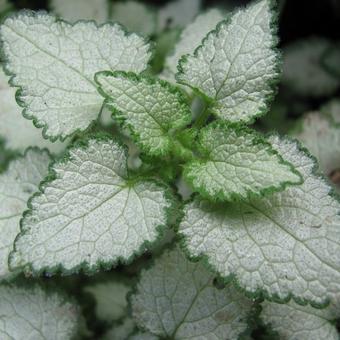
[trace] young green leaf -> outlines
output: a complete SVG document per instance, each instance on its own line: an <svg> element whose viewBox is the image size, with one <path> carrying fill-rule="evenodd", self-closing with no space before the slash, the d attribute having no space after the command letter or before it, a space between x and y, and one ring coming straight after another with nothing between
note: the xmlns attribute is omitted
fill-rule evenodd
<svg viewBox="0 0 340 340"><path fill-rule="evenodd" d="M175 87L164 81L150 78L145 76L139 76L134 73L119 72L101 72L96 75L96 81L100 87L100 93L106 97L106 104L110 106L114 111L115 116L127 126L131 131L140 147L144 149L152 155L163 155L169 153L173 146L174 140L172 133L176 130L184 127L191 122L191 114L190 109L183 94Z"/></svg>
<svg viewBox="0 0 340 340"><path fill-rule="evenodd" d="M96 302L96 315L98 319L103 321L110 322L116 321L120 319L127 314L127 303L126 296L131 288L128 284L118 281L111 280L111 281L99 283L89 286L85 287L84 291L90 293L94 298Z"/></svg>
<svg viewBox="0 0 340 340"><path fill-rule="evenodd" d="M8 266L8 256L13 247L14 240L19 231L19 221L27 205L27 201L32 194L38 190L38 185L48 173L48 165L50 161L50 157L46 151L40 151L36 149L29 149L24 156L12 161L9 166L6 172L0 175L0 229L1 233L0 240L0 280L7 278L11 275Z"/></svg>
<svg viewBox="0 0 340 340"><path fill-rule="evenodd" d="M48 140L44 139L40 131L32 125L32 123L23 117L20 108L16 102L15 97L15 89L10 87L8 83L9 78L4 73L0 67L0 99L1 103L0 112L0 135L5 141L6 148L22 152L29 146L36 146L42 148L48 148L50 152L58 153L65 149L66 143L58 142L52 143Z"/></svg>
<svg viewBox="0 0 340 340"><path fill-rule="evenodd" d="M19 104L24 107L24 116L33 120L36 127L43 127L44 136L52 140L65 138L76 131L88 128L92 121L97 119L103 103L102 97L98 94L94 78L96 72L107 69L140 72L144 70L150 57L149 44L135 34L127 35L118 24L106 24L98 27L94 22L78 22L72 25L44 12L22 12L6 19L0 29L0 40L3 44L3 50L6 61L6 71L12 75L11 82L13 86L20 87L17 97Z"/></svg>
<svg viewBox="0 0 340 340"><path fill-rule="evenodd" d="M296 41L288 46L284 51L284 58L282 82L287 85L289 89L302 96L307 96L318 97L332 94L340 84L340 80L325 70L322 65L321 59L325 52L331 45L329 41L323 38L317 37Z"/></svg>
<svg viewBox="0 0 340 340"><path fill-rule="evenodd" d="M9 286L5 285L0 287L0 301L1 299L0 310L1 319L0 326L0 338L4 339L27 340L25 339L43 340L47 339L64 340L71 339L76 333L79 316L78 307L72 303L66 302L64 298L55 293L48 294L39 287L25 289L13 286Z"/></svg>
<svg viewBox="0 0 340 340"><path fill-rule="evenodd" d="M261 135L252 130L242 127L226 124L211 124L205 128L201 132L198 146L201 159L195 160L185 165L184 172L184 176L192 185L195 190L205 197L212 199L225 200L243 199L253 195L262 195L266 193L283 190L289 185L301 183L301 177L291 164L285 162L282 158Z"/></svg>
<svg viewBox="0 0 340 340"><path fill-rule="evenodd" d="M224 278L233 277L241 288L254 295L263 295L271 299L285 300L293 296L298 302L310 301L316 304L322 304L339 292L340 286L340 203L330 194L331 188L322 178L314 174L315 162L294 142L273 137L269 141L283 157L292 163L303 176L304 182L299 186L290 187L267 198L252 200L246 203L222 204L216 205L197 199L186 206L184 218L180 226L179 232L182 236L188 253L193 257L205 256L212 267Z"/></svg>
<svg viewBox="0 0 340 340"><path fill-rule="evenodd" d="M167 218L173 202L167 187L152 180L133 179L129 177L127 166L127 151L107 136L90 138L73 146L65 158L55 163L51 168L51 174L41 187L41 192L33 197L29 204L30 210L23 215L21 231L16 240L14 250L10 257L10 266L14 268L23 267L24 271L36 274L46 270L51 273L61 268L65 272L76 272L81 267L89 271L96 270L100 264L108 266L119 261L128 262L137 254L141 253L146 245L157 240L161 229L167 224Z"/></svg>
<svg viewBox="0 0 340 340"><path fill-rule="evenodd" d="M142 33L146 35L151 35L156 31L157 19L155 11L147 6L148 5L135 1L127 1L123 2L116 2L112 4L112 10L111 19L125 26L129 31Z"/></svg>
<svg viewBox="0 0 340 340"><path fill-rule="evenodd" d="M183 55L190 53L200 44L202 40L211 30L215 28L218 22L222 21L223 17L222 13L218 9L213 9L200 15L190 24L182 31L180 38L178 42L175 47L173 54L166 58L166 63L167 71L171 73L171 78L173 78L177 71L177 66L180 59Z"/></svg>
<svg viewBox="0 0 340 340"><path fill-rule="evenodd" d="M222 339L227 334L230 339L236 339L247 327L247 317L252 307L252 302L236 290L231 284L222 289L214 287L214 276L205 268L201 262L197 263L189 262L178 248L164 251L161 257L157 258L153 267L142 272L140 281L137 286L136 292L131 296L132 315L139 326L162 338L181 339Z"/></svg>
<svg viewBox="0 0 340 340"><path fill-rule="evenodd" d="M294 134L294 137L301 141L304 146L315 156L318 161L320 169L325 175L330 176L332 172L340 168L340 127L331 123L328 118L317 112L313 112L306 115L303 119L301 125L301 130Z"/></svg>
<svg viewBox="0 0 340 340"><path fill-rule="evenodd" d="M274 84L277 80L279 74L276 32L275 15L270 0L262 0L251 4L246 9L237 11L231 18L219 24L216 29L208 34L199 47L195 51L193 55L184 56L179 63L179 71L176 76L178 81L195 89L211 102L210 110L219 117L234 122L251 122L254 118L267 112L267 106L274 93Z"/></svg>
<svg viewBox="0 0 340 340"><path fill-rule="evenodd" d="M340 315L338 306L333 304L323 309L314 308L308 305L304 306L299 305L292 301L286 304L280 304L269 302L263 302L262 307L261 318L265 324L270 325L274 331L276 331L282 339L291 340L308 340L312 339L323 340L338 340L339 337L336 326L335 321Z"/></svg>
<svg viewBox="0 0 340 340"><path fill-rule="evenodd" d="M167 28L172 28L177 27L181 28L192 22L192 21L196 16L199 12L201 7L201 0L172 0L162 8L160 10L158 14L158 30L161 31Z"/></svg>
<svg viewBox="0 0 340 340"><path fill-rule="evenodd" d="M51 0L50 8L59 16L66 20L71 22L75 22L79 20L94 20L98 23L103 23L108 21L109 5L109 1L107 0Z"/></svg>

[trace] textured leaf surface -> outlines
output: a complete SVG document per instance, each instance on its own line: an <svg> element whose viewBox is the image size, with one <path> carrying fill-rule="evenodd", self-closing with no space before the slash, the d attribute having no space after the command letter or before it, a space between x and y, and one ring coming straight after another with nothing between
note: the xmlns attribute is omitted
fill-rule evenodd
<svg viewBox="0 0 340 340"><path fill-rule="evenodd" d="M90 293L94 298L96 302L96 315L99 320L110 322L118 320L124 316L127 312L127 303L126 296L131 288L130 286L122 282L113 280L107 282L99 283L91 286L85 287L84 291Z"/></svg>
<svg viewBox="0 0 340 340"><path fill-rule="evenodd" d="M252 4L245 9L237 11L230 19L219 24L216 29L208 34L201 46L196 49L194 54L183 57L180 61L177 77L178 81L199 91L211 101L211 112L224 119L235 122L239 121L248 122L254 119L254 117L267 112L267 105L273 94L273 86L278 76L278 56L275 49L277 41L275 34L274 18L270 0L263 0Z"/></svg>
<svg viewBox="0 0 340 340"><path fill-rule="evenodd" d="M332 174L332 172L340 168L340 127L331 123L328 118L317 112L306 114L302 121L302 130L293 136L300 140L305 147L315 156L323 173L328 176Z"/></svg>
<svg viewBox="0 0 340 340"><path fill-rule="evenodd" d="M236 126L223 124L212 124L201 131L199 143L199 149L202 160L195 160L185 166L184 177L192 184L193 188L204 196L213 199L227 200L245 198L253 194L260 195L269 192L283 190L288 184L297 184L301 182L301 177L294 169L291 164L285 162L279 154L273 149L269 143L253 130Z"/></svg>
<svg viewBox="0 0 340 340"><path fill-rule="evenodd" d="M185 245L190 255L194 257L205 256L212 267L224 277L233 276L242 288L252 294L262 293L266 296L272 298L287 299L292 295L300 300L307 300L320 305L338 293L340 288L340 204L330 193L331 188L323 179L314 174L315 163L304 152L300 151L296 143L272 137L270 141L285 159L291 162L304 177L304 183L299 186L290 187L269 197L240 204L229 204L213 205L198 199L186 206L185 215L179 231L184 238Z"/></svg>
<svg viewBox="0 0 340 340"><path fill-rule="evenodd" d="M335 322L336 318L340 316L339 310L334 303L324 309L317 309L310 306L301 306L292 301L287 304L280 304L268 302L262 303L262 308L261 317L265 324L271 325L272 329L277 332L282 339L293 340L308 340L312 339L323 340L338 340L339 338Z"/></svg>
<svg viewBox="0 0 340 340"><path fill-rule="evenodd" d="M198 16L194 21L185 28L182 32L179 40L175 47L174 53L166 58L166 66L173 75L177 72L177 66L180 59L183 55L191 53L201 42L204 37L212 30L216 27L217 23L223 19L223 15L218 9L213 9L209 11Z"/></svg>
<svg viewBox="0 0 340 340"><path fill-rule="evenodd" d="M169 153L172 147L174 138L170 134L175 130L184 127L191 122L191 112L185 98L179 90L167 83L163 81L136 75L129 73L117 72L113 73L109 72L101 72L96 75L96 80L100 87L100 91L106 98L106 104L110 106L115 111L115 115L119 120L123 120L132 132L140 146L150 152L150 154L156 155Z"/></svg>
<svg viewBox="0 0 340 340"><path fill-rule="evenodd" d="M201 0L173 0L160 9L158 16L158 29L162 30L166 28L180 27L184 27L188 24L192 22L192 21L200 11L201 4Z"/></svg>
<svg viewBox="0 0 340 340"><path fill-rule="evenodd" d="M10 87L8 84L9 79L0 68L0 100L1 104L0 109L0 136L5 139L5 144L6 148L23 152L28 146L36 146L42 148L48 148L51 152L58 153L65 149L66 143L59 142L51 143L50 141L43 138L41 131L34 127L31 122L26 119L22 116L22 112L15 99L15 89Z"/></svg>
<svg viewBox="0 0 340 340"><path fill-rule="evenodd" d="M284 51L283 75L282 80L294 92L303 96L310 96L319 97L333 93L340 84L340 80L333 76L323 68L321 61L321 58L330 46L330 42L324 38L315 37L304 40L297 41L288 46Z"/></svg>
<svg viewBox="0 0 340 340"><path fill-rule="evenodd" d="M38 191L38 185L47 174L50 160L48 153L30 149L27 152L24 157L19 158L11 162L6 172L0 175L0 228L1 232L0 241L0 280L6 278L11 275L8 266L8 256L13 247L14 240L19 231L19 222L22 215L27 206L27 202L29 198L34 192Z"/></svg>
<svg viewBox="0 0 340 340"><path fill-rule="evenodd" d="M156 335L174 339L224 339L226 334L231 339L235 339L247 328L246 319L253 304L232 286L228 285L223 289L217 289L213 284L214 276L200 263L193 263L188 261L178 248L165 251L161 257L155 260L154 266L148 270L143 271L135 294L131 296L132 314L138 325Z"/></svg>
<svg viewBox="0 0 340 340"><path fill-rule="evenodd" d="M0 338L6 340L14 339L17 340L28 340L26 339L43 340L49 339L62 340L70 339L75 335L78 319L78 309L75 305L65 301L63 298L55 293L47 295L41 288L37 287L25 290L26 289L7 286L0 286L0 313L1 317L0 326Z"/></svg>
<svg viewBox="0 0 340 340"><path fill-rule="evenodd" d="M157 23L156 13L150 8L146 5L142 3L135 1L127 1L125 2L119 2L113 3L112 8L112 12L111 19L122 24L130 31L135 32L139 32L147 35L151 35L155 32Z"/></svg>
<svg viewBox="0 0 340 340"><path fill-rule="evenodd" d="M89 20L94 20L98 23L105 23L108 19L109 5L109 1L105 0L51 0L51 9L58 15L62 17L62 18L71 22L75 22L82 19Z"/></svg>
<svg viewBox="0 0 340 340"><path fill-rule="evenodd" d="M107 24L98 27L94 22L81 22L71 25L63 21L58 21L54 16L41 12L34 13L26 12L21 12L16 15L5 20L0 31L0 39L3 43L3 51L7 60L6 69L13 76L11 80L13 85L21 88L18 96L19 104L25 108L24 115L28 118L33 119L36 126L43 127L44 134L51 139L64 138L78 130L85 130L93 120L97 119L103 103L102 97L98 93L93 79L96 72L103 70L119 70L139 72L145 69L150 56L149 45L141 38L134 34L127 35L119 25Z"/></svg>
<svg viewBox="0 0 340 340"><path fill-rule="evenodd" d="M167 222L167 213L171 203L165 187L150 180L130 180L126 164L127 156L125 149L107 137L96 137L74 146L66 157L53 165L52 174L43 185L40 193L31 199L30 208L22 220L22 231L16 240L15 249L10 258L10 266L15 267L23 267L26 272L31 270L35 273L45 270L52 272L60 268L66 272L76 272L81 266L91 271L96 269L100 263L107 266L120 260L126 262L143 250L144 246L156 240L159 235L159 231Z"/></svg>

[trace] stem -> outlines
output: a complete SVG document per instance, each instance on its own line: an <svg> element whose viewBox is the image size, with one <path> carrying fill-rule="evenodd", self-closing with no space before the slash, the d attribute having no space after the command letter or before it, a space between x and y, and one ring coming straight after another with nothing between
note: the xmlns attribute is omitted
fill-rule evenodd
<svg viewBox="0 0 340 340"><path fill-rule="evenodd" d="M192 126L193 129L201 129L206 123L210 115L209 107L207 104L203 112L202 113L196 120Z"/></svg>

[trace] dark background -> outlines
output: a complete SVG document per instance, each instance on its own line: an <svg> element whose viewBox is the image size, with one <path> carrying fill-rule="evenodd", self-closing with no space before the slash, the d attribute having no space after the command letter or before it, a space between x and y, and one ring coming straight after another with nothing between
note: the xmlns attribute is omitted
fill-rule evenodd
<svg viewBox="0 0 340 340"><path fill-rule="evenodd" d="M315 35L321 35L336 40L340 40L340 0L286 0L281 14L280 23L280 32L281 44L284 45L299 38ZM18 8L47 9L48 4L48 0L11 0ZM209 7L219 5L243 5L250 2L246 0L203 0L204 7ZM167 2L166 0L140 1L156 5L161 5ZM279 5L283 1L279 0Z"/></svg>

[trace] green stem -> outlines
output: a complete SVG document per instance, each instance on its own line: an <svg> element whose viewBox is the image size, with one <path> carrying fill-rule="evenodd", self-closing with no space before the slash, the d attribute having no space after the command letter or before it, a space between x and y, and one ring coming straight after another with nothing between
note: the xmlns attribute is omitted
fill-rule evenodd
<svg viewBox="0 0 340 340"><path fill-rule="evenodd" d="M210 115L209 107L207 104L204 110L201 115L197 118L192 127L194 129L201 129L206 123Z"/></svg>

